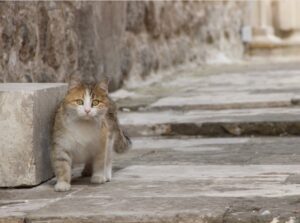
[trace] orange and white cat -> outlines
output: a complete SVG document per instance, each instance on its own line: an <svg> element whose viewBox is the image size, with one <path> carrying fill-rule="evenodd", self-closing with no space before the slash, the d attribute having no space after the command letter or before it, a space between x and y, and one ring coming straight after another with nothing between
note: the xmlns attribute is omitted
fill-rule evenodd
<svg viewBox="0 0 300 223"><path fill-rule="evenodd" d="M91 183L101 184L111 180L112 176L112 156L113 150L119 153L126 151L131 146L131 142L121 129L117 117L117 110L115 105L108 95L108 82L105 80L95 84L90 85L74 81L70 85L68 92L57 111L53 132L53 145L51 153L51 159L57 182L54 187L55 191L68 191L71 187L71 173L73 164L82 163L86 164L81 175L85 176L91 176Z"/></svg>

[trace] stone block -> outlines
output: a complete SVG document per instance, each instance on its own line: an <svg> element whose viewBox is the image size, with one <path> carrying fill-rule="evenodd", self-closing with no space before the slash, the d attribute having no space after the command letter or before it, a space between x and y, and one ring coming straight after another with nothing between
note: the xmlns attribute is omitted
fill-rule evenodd
<svg viewBox="0 0 300 223"><path fill-rule="evenodd" d="M58 83L5 83L0 85L0 187L33 186L47 180L53 176L50 159L51 133L55 112L59 103L63 98L67 90L67 84Z"/></svg>

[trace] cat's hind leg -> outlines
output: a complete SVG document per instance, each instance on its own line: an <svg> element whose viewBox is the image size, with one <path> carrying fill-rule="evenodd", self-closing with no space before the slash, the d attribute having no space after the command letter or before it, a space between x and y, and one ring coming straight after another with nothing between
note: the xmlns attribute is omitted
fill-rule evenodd
<svg viewBox="0 0 300 223"><path fill-rule="evenodd" d="M107 182L111 181L112 177L112 151L107 151L106 163L105 168L105 174L106 180Z"/></svg>
<svg viewBox="0 0 300 223"><path fill-rule="evenodd" d="M106 147L105 168L105 172L106 180L107 182L111 181L112 177L112 170L113 154L114 136L113 134L110 134L108 138L108 142Z"/></svg>

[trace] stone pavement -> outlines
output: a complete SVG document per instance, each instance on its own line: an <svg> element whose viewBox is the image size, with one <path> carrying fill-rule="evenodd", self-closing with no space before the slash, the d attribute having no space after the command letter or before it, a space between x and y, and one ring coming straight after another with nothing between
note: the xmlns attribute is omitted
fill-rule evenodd
<svg viewBox="0 0 300 223"><path fill-rule="evenodd" d="M276 223L281 222L292 223L300 221L300 138L290 135L299 133L297 112L300 110L297 106L300 87L300 64L282 64L260 65L250 65L216 67L204 70L178 71L178 76L173 75L168 81L132 89L122 90L113 95L124 111L120 115L122 124L133 134L133 149L125 154L115 156L113 180L106 184L97 186L89 184L88 178L79 177L80 167L75 168L72 191L63 193L53 192L54 179L35 188L0 189L0 222L40 222L90 222L208 222L216 223L227 222L268 222ZM193 124L204 127L206 123L222 123L224 131L205 133L210 128L204 128L200 131L189 130ZM170 131L170 127L164 127L165 122L172 126L184 123L185 131L178 132ZM259 131L261 123L265 123L265 129L274 129L267 134L267 130ZM282 130L285 124L294 130L287 131ZM163 126L161 131L155 125Z"/></svg>

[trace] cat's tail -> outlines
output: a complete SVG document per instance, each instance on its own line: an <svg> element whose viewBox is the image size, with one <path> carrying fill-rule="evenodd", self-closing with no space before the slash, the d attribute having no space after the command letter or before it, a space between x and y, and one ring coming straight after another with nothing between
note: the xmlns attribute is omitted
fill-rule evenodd
<svg viewBox="0 0 300 223"><path fill-rule="evenodd" d="M132 143L130 139L126 134L121 128L118 128L117 134L115 134L114 143L114 151L117 153L123 153L130 149L132 147Z"/></svg>
<svg viewBox="0 0 300 223"><path fill-rule="evenodd" d="M109 112L107 113L107 117L108 123L112 132L113 132L114 139L113 140L114 142L113 147L115 152L118 153L123 153L130 149L132 147L132 143L130 139L125 132L121 129L117 115L117 108L114 102L109 98L110 100L109 108Z"/></svg>

